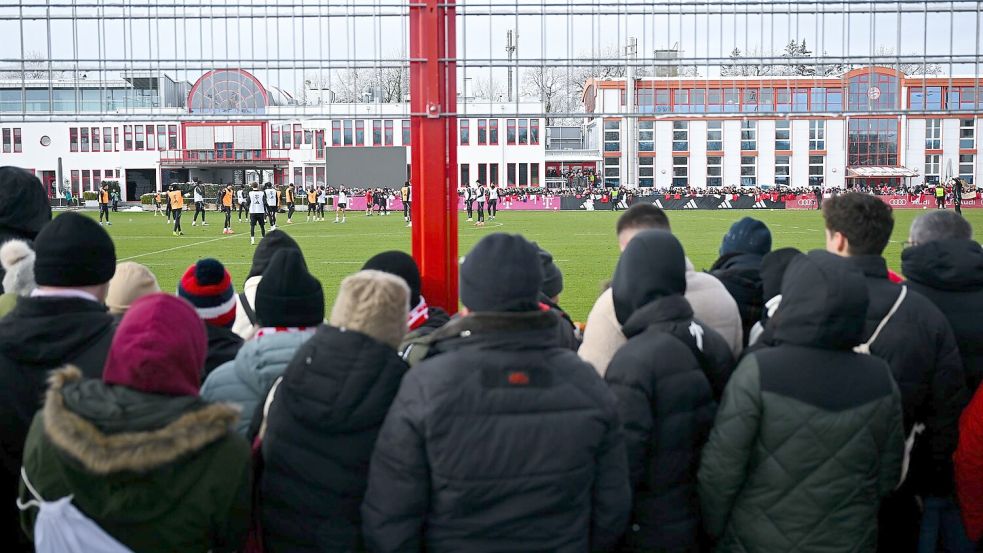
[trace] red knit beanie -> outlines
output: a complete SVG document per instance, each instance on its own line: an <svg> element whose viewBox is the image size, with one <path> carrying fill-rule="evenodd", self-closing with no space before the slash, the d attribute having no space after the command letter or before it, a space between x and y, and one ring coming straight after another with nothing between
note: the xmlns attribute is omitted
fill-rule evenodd
<svg viewBox="0 0 983 553"><path fill-rule="evenodd" d="M190 266L186 271L178 284L177 295L191 303L199 315L207 324L219 327L231 328L236 318L236 300L231 277L220 261L210 258L205 258Z"/></svg>
<svg viewBox="0 0 983 553"><path fill-rule="evenodd" d="M103 380L106 384L117 385L148 393L178 396L198 396L207 351L207 338L203 322L190 304L182 299L163 293L155 293L143 297L134 302L123 318L115 334L103 371Z"/></svg>

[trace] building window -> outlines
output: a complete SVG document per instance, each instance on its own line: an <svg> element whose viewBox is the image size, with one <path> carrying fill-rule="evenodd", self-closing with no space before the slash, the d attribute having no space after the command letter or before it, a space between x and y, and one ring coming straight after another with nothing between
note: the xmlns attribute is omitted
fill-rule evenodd
<svg viewBox="0 0 983 553"><path fill-rule="evenodd" d="M683 152L688 151L688 122L684 121L673 121L673 134L672 151L677 152Z"/></svg>
<svg viewBox="0 0 983 553"><path fill-rule="evenodd" d="M112 152L114 147L113 142L113 127L103 127L103 152Z"/></svg>
<svg viewBox="0 0 983 553"><path fill-rule="evenodd" d="M604 185L607 187L620 187L620 157L608 157L604 159Z"/></svg>
<svg viewBox="0 0 983 553"><path fill-rule="evenodd" d="M79 146L78 129L74 127L69 128L70 138L70 152L79 152Z"/></svg>
<svg viewBox="0 0 983 553"><path fill-rule="evenodd" d="M303 130L301 124L293 124L293 149L299 149L302 143L303 137Z"/></svg>
<svg viewBox="0 0 983 553"><path fill-rule="evenodd" d="M518 184L520 187L524 187L528 186L528 163L518 163Z"/></svg>
<svg viewBox="0 0 983 553"><path fill-rule="evenodd" d="M684 187L688 186L688 162L689 158L685 156L675 156L672 158L673 170L672 186L677 187Z"/></svg>
<svg viewBox="0 0 983 553"><path fill-rule="evenodd" d="M459 141L460 145L465 146L470 145L470 138L469 119L459 119Z"/></svg>
<svg viewBox="0 0 983 553"><path fill-rule="evenodd" d="M13 145L12 144L12 136L11 129L7 128L2 128L2 153L11 153Z"/></svg>
<svg viewBox="0 0 983 553"><path fill-rule="evenodd" d="M91 129L91 152L101 152L101 145L100 130L97 126Z"/></svg>
<svg viewBox="0 0 983 553"><path fill-rule="evenodd" d="M925 148L928 150L937 150L941 149L941 119L926 119L926 135Z"/></svg>
<svg viewBox="0 0 983 553"><path fill-rule="evenodd" d="M489 119L489 145L499 145L499 119Z"/></svg>
<svg viewBox="0 0 983 553"><path fill-rule="evenodd" d="M80 152L89 152L89 129L84 127L79 129L80 137Z"/></svg>
<svg viewBox="0 0 983 553"><path fill-rule="evenodd" d="M155 129L154 125L146 125L146 150L152 150L156 149L155 142ZM95 138L92 139L95 140Z"/></svg>
<svg viewBox="0 0 983 553"><path fill-rule="evenodd" d="M145 146L144 127L141 125L136 125L134 129L135 134L134 145L134 150L141 151L145 150Z"/></svg>
<svg viewBox="0 0 983 553"><path fill-rule="evenodd" d="M717 187L722 186L722 156L707 156L707 178L706 183L708 187Z"/></svg>
<svg viewBox="0 0 983 553"><path fill-rule="evenodd" d="M848 127L848 166L898 166L898 120L894 118L888 119L850 119Z"/></svg>
<svg viewBox="0 0 983 553"><path fill-rule="evenodd" d="M402 120L401 125L401 131L402 145L407 146L411 145L411 125L410 120Z"/></svg>
<svg viewBox="0 0 983 553"><path fill-rule="evenodd" d="M756 89L743 89L743 98L741 110L744 112L758 112L759 91ZM761 110L764 111L771 111L769 110Z"/></svg>
<svg viewBox="0 0 983 553"><path fill-rule="evenodd" d="M650 156L638 157L638 182L640 187L650 188L654 186L654 164L655 158Z"/></svg>
<svg viewBox="0 0 983 553"><path fill-rule="evenodd" d="M13 140L13 153L22 153L22 132L21 128L12 128Z"/></svg>
<svg viewBox="0 0 983 553"><path fill-rule="evenodd" d="M482 184L488 184L487 175L487 164L479 163L478 166L478 181Z"/></svg>
<svg viewBox="0 0 983 553"><path fill-rule="evenodd" d="M825 166L825 156L819 155L809 155L809 185L814 187L817 186L822 186L824 182Z"/></svg>
<svg viewBox="0 0 983 553"><path fill-rule="evenodd" d="M975 156L971 154L959 154L959 177L967 183L972 184L974 180L973 180L975 165Z"/></svg>
<svg viewBox="0 0 983 553"><path fill-rule="evenodd" d="M291 139L292 134L291 124L285 124L280 127L281 129L282 147L285 149L290 149L292 140Z"/></svg>
<svg viewBox="0 0 983 553"><path fill-rule="evenodd" d="M499 182L499 164L495 163L491 163L489 166L489 174L490 182L497 185Z"/></svg>
<svg viewBox="0 0 983 553"><path fill-rule="evenodd" d="M604 152L620 152L620 120L606 120L604 123Z"/></svg>
<svg viewBox="0 0 983 553"><path fill-rule="evenodd" d="M506 182L509 187L515 186L516 182L516 163L507 163L507 180Z"/></svg>
<svg viewBox="0 0 983 553"><path fill-rule="evenodd" d="M926 184L938 184L940 181L940 170L941 164L940 162L941 154L929 154L925 156L925 168L924 172Z"/></svg>
<svg viewBox="0 0 983 553"><path fill-rule="evenodd" d="M478 145L487 145L487 119L478 119Z"/></svg>
<svg viewBox="0 0 983 553"><path fill-rule="evenodd" d="M707 124L707 151L711 151L714 152L723 150L722 143L722 121L709 121Z"/></svg>
<svg viewBox="0 0 983 553"><path fill-rule="evenodd" d="M529 142L530 145L539 145L539 119L530 119ZM538 173L537 175L537 182L538 180ZM539 185L538 183L533 186Z"/></svg>
<svg viewBox="0 0 983 553"><path fill-rule="evenodd" d="M353 121L347 119L343 120L344 134L344 146L352 146L354 142L353 129Z"/></svg>
<svg viewBox="0 0 983 553"><path fill-rule="evenodd" d="M786 120L776 120L775 141L775 151L791 151L790 128L790 121Z"/></svg>
<svg viewBox="0 0 983 553"><path fill-rule="evenodd" d="M355 146L364 146L365 142L365 129L364 120L355 120Z"/></svg>
<svg viewBox="0 0 983 553"><path fill-rule="evenodd" d="M312 145L313 139L313 134L314 134L312 129L304 129L303 134L304 132L304 145ZM309 178L311 183L313 183L313 171Z"/></svg>
<svg viewBox="0 0 983 553"><path fill-rule="evenodd" d="M178 149L177 130L177 125L168 125L168 148L174 150Z"/></svg>
<svg viewBox="0 0 983 553"><path fill-rule="evenodd" d="M460 177L459 186L468 186L470 181L470 164L460 164Z"/></svg>
<svg viewBox="0 0 983 553"><path fill-rule="evenodd" d="M394 124L393 120L384 120L384 142L386 146L393 146L394 142Z"/></svg>
<svg viewBox="0 0 983 553"><path fill-rule="evenodd" d="M825 120L809 120L809 148L814 151L821 150L825 150Z"/></svg>
<svg viewBox="0 0 983 553"><path fill-rule="evenodd" d="M124 125L124 150L129 151L133 150L133 125Z"/></svg>
<svg viewBox="0 0 983 553"><path fill-rule="evenodd" d="M521 145L525 145L529 143L528 128L529 119L518 119L518 143Z"/></svg>
<svg viewBox="0 0 983 553"><path fill-rule="evenodd" d="M942 110L942 87L911 87L909 90L909 109L914 110Z"/></svg>
<svg viewBox="0 0 983 553"><path fill-rule="evenodd" d="M332 146L342 146L341 121L336 120L331 122L332 133L331 136L332 142Z"/></svg>
<svg viewBox="0 0 983 553"><path fill-rule="evenodd" d="M506 122L507 131L506 133L507 145L516 145L516 119L507 119Z"/></svg>
<svg viewBox="0 0 983 553"><path fill-rule="evenodd" d="M317 159L323 159L325 154L325 129L317 129L315 132L314 141L314 146Z"/></svg>
<svg viewBox="0 0 983 553"><path fill-rule="evenodd" d="M786 155L780 155L775 157L775 184L779 186L788 186L790 183L790 156Z"/></svg>
<svg viewBox="0 0 983 553"><path fill-rule="evenodd" d="M752 151L757 150L756 133L756 122L746 120L741 123L741 151Z"/></svg>
<svg viewBox="0 0 983 553"><path fill-rule="evenodd" d="M81 172L82 178L81 182L83 190L87 190L92 191L91 184L91 170L82 170Z"/></svg>
<svg viewBox="0 0 983 553"><path fill-rule="evenodd" d="M163 150L167 149L167 140L166 125L157 125L157 144L159 150Z"/></svg>
<svg viewBox="0 0 983 553"><path fill-rule="evenodd" d="M969 118L971 119L960 119L959 128L960 137L959 146L960 149L975 149L975 119Z"/></svg>
<svg viewBox="0 0 983 553"><path fill-rule="evenodd" d="M373 120L372 123L373 145L378 146L382 145L382 120Z"/></svg>
<svg viewBox="0 0 983 553"><path fill-rule="evenodd" d="M654 152L654 130L655 122L651 120L643 120L638 122L638 150L641 152Z"/></svg>
<svg viewBox="0 0 983 553"><path fill-rule="evenodd" d="M280 128L276 125L271 125L271 148L276 149L280 149Z"/></svg>
<svg viewBox="0 0 983 553"><path fill-rule="evenodd" d="M741 186L748 187L752 187L757 185L756 174L756 166L757 158L754 156L741 156Z"/></svg>
<svg viewBox="0 0 983 553"><path fill-rule="evenodd" d="M530 163L529 167L530 171L530 186L535 187L540 187L539 167L539 163Z"/></svg>

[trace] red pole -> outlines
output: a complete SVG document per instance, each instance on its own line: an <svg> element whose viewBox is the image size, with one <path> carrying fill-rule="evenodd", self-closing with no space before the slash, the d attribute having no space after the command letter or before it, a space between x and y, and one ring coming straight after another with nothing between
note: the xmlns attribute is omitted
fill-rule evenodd
<svg viewBox="0 0 983 553"><path fill-rule="evenodd" d="M442 307L451 313L456 312L458 304L457 247L457 154L453 131L456 126L456 63L441 59L453 59L456 53L454 0L425 0L410 3L410 72L411 110L412 252L421 270L422 292L429 304Z"/></svg>

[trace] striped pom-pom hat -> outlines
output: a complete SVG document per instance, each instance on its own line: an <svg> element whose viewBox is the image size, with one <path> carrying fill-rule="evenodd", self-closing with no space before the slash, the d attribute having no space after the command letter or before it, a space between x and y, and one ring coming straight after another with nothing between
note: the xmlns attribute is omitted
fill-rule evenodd
<svg viewBox="0 0 983 553"><path fill-rule="evenodd" d="M187 269L180 281L178 287L178 296L190 302L200 317L209 325L231 328L236 318L236 305L235 294L230 274L219 261L211 258L206 258L199 261Z"/></svg>

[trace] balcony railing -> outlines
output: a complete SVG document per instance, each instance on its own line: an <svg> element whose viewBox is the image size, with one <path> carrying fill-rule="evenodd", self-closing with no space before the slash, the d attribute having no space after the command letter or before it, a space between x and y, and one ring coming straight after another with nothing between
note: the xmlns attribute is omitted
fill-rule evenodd
<svg viewBox="0 0 983 553"><path fill-rule="evenodd" d="M582 159L587 160L597 160L601 159L601 153L599 149L564 149L560 150L545 150L547 160L548 159L553 159L576 160Z"/></svg>
<svg viewBox="0 0 983 553"><path fill-rule="evenodd" d="M218 148L213 150L178 150L160 151L160 161L162 165L177 165L195 163L200 163L221 165L225 164L230 165L241 164L249 162L278 163L285 163L289 162L290 149L230 149Z"/></svg>

